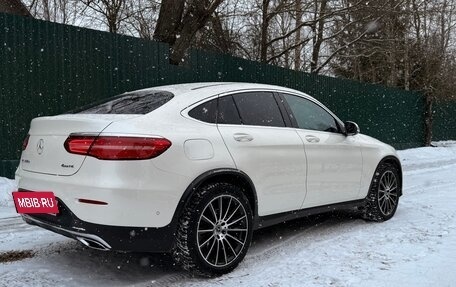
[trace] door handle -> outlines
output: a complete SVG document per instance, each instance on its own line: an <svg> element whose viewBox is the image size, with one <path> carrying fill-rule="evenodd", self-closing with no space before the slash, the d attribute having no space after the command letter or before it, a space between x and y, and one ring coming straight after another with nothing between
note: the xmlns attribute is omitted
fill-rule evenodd
<svg viewBox="0 0 456 287"><path fill-rule="evenodd" d="M317 143L321 140L317 137L312 135L306 135L305 138L307 141L307 142L312 143Z"/></svg>
<svg viewBox="0 0 456 287"><path fill-rule="evenodd" d="M236 141L243 142L248 142L253 140L253 136L249 135L251 134L239 133L235 133L233 136Z"/></svg>

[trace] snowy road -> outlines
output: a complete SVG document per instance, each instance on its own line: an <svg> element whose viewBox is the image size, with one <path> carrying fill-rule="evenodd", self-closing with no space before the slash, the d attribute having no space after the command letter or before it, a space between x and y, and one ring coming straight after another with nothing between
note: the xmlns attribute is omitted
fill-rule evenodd
<svg viewBox="0 0 456 287"><path fill-rule="evenodd" d="M174 267L170 259L164 255L107 253L88 249L69 239L35 227L28 226L15 217L0 219L0 252L15 250L32 250L35 254L33 258L0 264L0 286L222 286L420 286L456 286L456 208L456 144L445 147L412 149L400 152L404 168L404 193L396 216L388 222L377 224L351 218L349 214L320 216L288 223L257 232L252 246L245 260L234 272L218 278L210 279L191 278L185 273ZM6 207L0 206L0 215L9 214Z"/></svg>

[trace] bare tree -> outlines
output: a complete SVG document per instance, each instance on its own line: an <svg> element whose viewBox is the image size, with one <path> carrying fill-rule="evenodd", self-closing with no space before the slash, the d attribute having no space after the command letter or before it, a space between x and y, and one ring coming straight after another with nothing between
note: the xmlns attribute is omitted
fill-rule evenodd
<svg viewBox="0 0 456 287"><path fill-rule="evenodd" d="M230 29L223 20L221 14L216 11L210 18L206 26L199 30L196 35L193 42L193 46L198 49L214 51L226 54L230 54L232 55L236 54L237 47L234 39L238 36L234 36L233 30Z"/></svg>
<svg viewBox="0 0 456 287"><path fill-rule="evenodd" d="M66 24L78 25L83 26L81 19L83 16L84 5L81 5L80 1L72 0L30 0L24 2L26 6L32 15L36 18L44 20Z"/></svg>
<svg viewBox="0 0 456 287"><path fill-rule="evenodd" d="M184 0L163 0L161 6L156 28L154 34L154 39L170 44L170 63L177 64L181 63L197 32L204 27L223 0L189 0L187 4Z"/></svg>
<svg viewBox="0 0 456 287"><path fill-rule="evenodd" d="M276 17L289 11L292 6L292 1L286 0L275 1L269 0L263 0L260 7L261 11L261 28L260 51L260 60L263 62L268 62L268 50L271 45L270 38L271 34L270 29L270 24L272 20ZM284 50L285 54L289 51L285 51Z"/></svg>
<svg viewBox="0 0 456 287"><path fill-rule="evenodd" d="M340 50L331 55L327 55L329 43L338 35L347 30L349 26L355 25L357 21L353 21L341 27L337 30L330 28L338 18L342 17L351 11L357 10L364 1L350 1L348 6L345 1L307 0L292 1L286 0L260 0L252 9L259 14L259 20L250 24L250 37L254 39L259 38L258 42L253 40L251 49L255 51L258 47L259 56L253 58L265 62L280 65L284 67L289 67L290 51L294 51L293 60L295 69L307 69L312 72L319 73L330 63L332 59ZM310 64L307 68L301 66L301 59ZM257 19L250 14L246 15L252 19ZM352 44L362 39L361 35ZM323 49L327 53L322 56Z"/></svg>
<svg viewBox="0 0 456 287"><path fill-rule="evenodd" d="M450 43L455 25L454 20L456 9L456 5L455 1L449 0L442 0L432 4L426 3L414 3L414 11L421 19L417 22L421 27L415 26L415 30L420 34L415 35L417 40L417 49L413 50L420 53L415 57L420 60L415 63L414 68L412 72L415 79L412 79L413 88L424 92L426 97L425 134L425 142L427 146L431 144L433 134L432 129L434 117L434 105L436 101L448 98L454 95L454 76L455 65L454 58L450 49Z"/></svg>
<svg viewBox="0 0 456 287"><path fill-rule="evenodd" d="M124 10L127 0L81 0L86 6L104 17L109 30L109 32L116 33L119 31L120 26L123 21L131 16L131 15Z"/></svg>
<svg viewBox="0 0 456 287"><path fill-rule="evenodd" d="M375 33L366 34L364 38L335 56L331 66L335 75L358 80L411 90L421 91L425 96L425 141L427 145L431 144L434 107L434 102L454 96L454 89L456 65L454 55L454 35L456 4L456 0L438 0L434 1L418 0L388 0L384 9L376 8L371 4L364 5L363 9L350 13L347 18L363 19L367 15L374 15L375 21ZM362 27L353 26L349 35L342 35L334 39L332 48L335 52L342 47L356 35L370 25L366 22ZM337 23L340 27L353 19L345 19ZM366 19L373 20L372 16Z"/></svg>
<svg viewBox="0 0 456 287"><path fill-rule="evenodd" d="M149 0L138 0L134 1L127 1L125 9L126 10L126 14L131 16L125 20L125 30L130 34L146 39L153 39L154 31L157 23L158 13L160 6L159 1Z"/></svg>

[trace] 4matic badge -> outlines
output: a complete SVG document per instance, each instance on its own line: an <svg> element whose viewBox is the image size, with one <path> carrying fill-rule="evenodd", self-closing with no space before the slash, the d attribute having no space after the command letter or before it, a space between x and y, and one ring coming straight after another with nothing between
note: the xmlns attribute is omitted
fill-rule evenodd
<svg viewBox="0 0 456 287"><path fill-rule="evenodd" d="M63 168L74 168L74 165L70 165L62 163L61 166Z"/></svg>

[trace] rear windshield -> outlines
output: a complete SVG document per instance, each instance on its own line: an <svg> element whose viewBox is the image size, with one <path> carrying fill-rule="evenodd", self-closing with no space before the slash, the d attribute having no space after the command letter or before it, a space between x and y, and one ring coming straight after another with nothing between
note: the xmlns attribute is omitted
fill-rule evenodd
<svg viewBox="0 0 456 287"><path fill-rule="evenodd" d="M147 114L163 105L173 98L173 94L166 91L144 91L142 92L134 92L122 94L82 108L76 111L72 113L87 114Z"/></svg>

